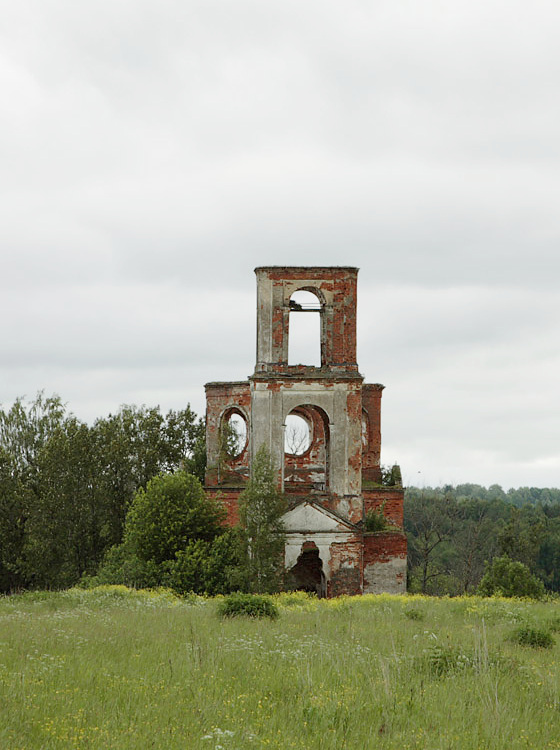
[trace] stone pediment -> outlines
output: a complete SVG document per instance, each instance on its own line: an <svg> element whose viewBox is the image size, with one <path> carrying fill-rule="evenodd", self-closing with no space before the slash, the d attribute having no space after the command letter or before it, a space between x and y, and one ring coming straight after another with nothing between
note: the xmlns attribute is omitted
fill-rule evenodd
<svg viewBox="0 0 560 750"><path fill-rule="evenodd" d="M317 532L356 531L356 527L330 511L314 503L308 501L304 501L287 512L282 518L286 532Z"/></svg>

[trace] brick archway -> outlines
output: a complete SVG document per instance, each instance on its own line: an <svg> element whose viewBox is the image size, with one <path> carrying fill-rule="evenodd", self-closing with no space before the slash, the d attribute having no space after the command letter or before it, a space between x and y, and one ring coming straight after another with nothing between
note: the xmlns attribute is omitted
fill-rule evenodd
<svg viewBox="0 0 560 750"><path fill-rule="evenodd" d="M311 403L298 405L287 416L294 415L299 417L307 423L309 430L309 441L307 449L300 454L291 454L284 451L284 492L300 494L314 491L323 492L328 491L330 476L330 428L328 416L323 409Z"/></svg>

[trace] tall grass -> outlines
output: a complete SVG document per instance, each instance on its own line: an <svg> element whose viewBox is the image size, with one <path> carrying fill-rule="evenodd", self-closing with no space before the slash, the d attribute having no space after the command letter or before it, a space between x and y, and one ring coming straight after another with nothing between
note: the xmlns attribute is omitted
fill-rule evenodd
<svg viewBox="0 0 560 750"><path fill-rule="evenodd" d="M0 599L0 749L15 750L62 748L146 748L222 750L253 748L414 748L423 749L560 748L560 694L559 645L547 650L515 644L510 634L522 625L553 629L560 620L560 604L477 598L437 599L380 595L324 601L297 594L276 597L281 615L276 621L217 617L218 600L181 600L166 592L137 592L118 587L102 587L89 591L74 589L63 593L29 594Z"/></svg>

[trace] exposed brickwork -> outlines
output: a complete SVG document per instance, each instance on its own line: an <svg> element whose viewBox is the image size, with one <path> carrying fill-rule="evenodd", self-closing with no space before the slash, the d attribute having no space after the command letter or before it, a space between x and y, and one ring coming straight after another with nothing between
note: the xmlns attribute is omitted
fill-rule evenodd
<svg viewBox="0 0 560 750"><path fill-rule="evenodd" d="M264 267L256 269L257 279L266 278L272 291L273 302L271 314L272 326L270 355L267 362L267 371L279 370L283 372L287 362L287 344L289 332L289 301L293 292L301 289L315 293L323 304L322 327L321 341L322 345L322 366L351 368L357 371L356 354L356 303L357 269L349 267Z"/></svg>
<svg viewBox="0 0 560 750"><path fill-rule="evenodd" d="M224 502L231 526L238 521L238 498L249 475L251 457L260 445L267 446L278 470L279 485L290 499L291 512L311 507L305 503L312 500L315 511L297 517L307 519L312 528L300 528L300 521L288 533L287 552L297 585L332 596L370 591L402 591L406 580L406 538L402 530L375 535L363 534L363 521L368 510L381 510L396 529L403 529L403 488L380 486L381 427L380 423L382 384L364 384L356 360L357 269L352 267L292 267L276 266L257 268L257 360L254 373L245 383L211 383L206 386L208 466L206 477L207 491ZM299 311L290 307L290 299L298 289L315 293L321 321L321 366L288 365L289 316ZM284 424L289 413L301 415L311 427L312 443L302 455L284 454ZM220 434L231 413L241 414L248 424L248 443L236 457L222 455Z"/></svg>
<svg viewBox="0 0 560 750"><path fill-rule="evenodd" d="M330 575L327 586L327 592L329 596L338 596L343 594L352 595L362 594L362 541L361 536L355 540L343 543L334 542L331 546Z"/></svg>
<svg viewBox="0 0 560 750"><path fill-rule="evenodd" d="M364 507L365 514L372 509L378 512L382 510L385 518L401 529L403 525L403 507L404 491L402 488L380 487L373 490L363 489Z"/></svg>
<svg viewBox="0 0 560 750"><path fill-rule="evenodd" d="M305 489L309 491L316 490L325 491L328 485L326 444L328 444L328 417L323 411L311 406L303 405L294 409L291 413L305 419L309 426L310 430L311 443L308 449L302 455L294 455L287 453L285 458L284 481L284 490L288 493L292 492L300 493Z"/></svg>
<svg viewBox="0 0 560 750"><path fill-rule="evenodd" d="M222 488L219 490L212 490L207 487L207 492L208 496L214 498L223 505L226 510L227 515L225 521L226 525L233 527L239 523L239 495L243 492L241 488L237 489L229 488Z"/></svg>
<svg viewBox="0 0 560 750"><path fill-rule="evenodd" d="M363 384L362 391L362 414L366 435L366 440L362 460L362 475L365 480L380 482L381 478L380 473L381 433L381 399L384 386L377 384Z"/></svg>
<svg viewBox="0 0 560 750"><path fill-rule="evenodd" d="M238 414L246 420L248 431L250 422L251 406L250 386L248 382L230 383L218 383L210 383L205 386L207 403L206 414L206 434L207 456L206 485L213 486L244 483L248 479L249 469L249 452L247 443L239 455L234 457L229 456L224 452L221 437L221 432L224 424L232 414Z"/></svg>
<svg viewBox="0 0 560 750"><path fill-rule="evenodd" d="M406 572L407 540L404 532L380 532L364 535L363 556L363 592L374 592L381 586L392 593L403 593L406 589Z"/></svg>
<svg viewBox="0 0 560 750"><path fill-rule="evenodd" d="M364 534L363 545L363 553L364 565L368 565L375 562L386 562L396 557L402 558L406 558L407 550L407 543L406 534L401 531L385 531L371 534Z"/></svg>

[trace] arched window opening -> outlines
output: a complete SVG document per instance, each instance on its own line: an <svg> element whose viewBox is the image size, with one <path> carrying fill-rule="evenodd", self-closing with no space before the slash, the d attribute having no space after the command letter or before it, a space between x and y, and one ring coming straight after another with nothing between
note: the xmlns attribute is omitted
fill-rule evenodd
<svg viewBox="0 0 560 750"><path fill-rule="evenodd" d="M284 440L284 447L285 453L295 456L303 455L309 448L311 444L311 434L310 423L302 416L296 413L292 413L287 416L286 421Z"/></svg>
<svg viewBox="0 0 560 750"><path fill-rule="evenodd" d="M322 308L320 300L314 293L304 290L298 290L292 294L289 304L290 309L288 355L288 365L301 365L321 367L321 312Z"/></svg>
<svg viewBox="0 0 560 750"><path fill-rule="evenodd" d="M246 446L248 433L246 420L239 412L233 411L226 415L222 437L223 449L226 455L230 458L237 458L242 454Z"/></svg>
<svg viewBox="0 0 560 750"><path fill-rule="evenodd" d="M329 422L328 417L322 409L312 404L304 404L296 407L286 416L285 427L284 491L291 493L317 492L322 493L328 489L329 473Z"/></svg>

